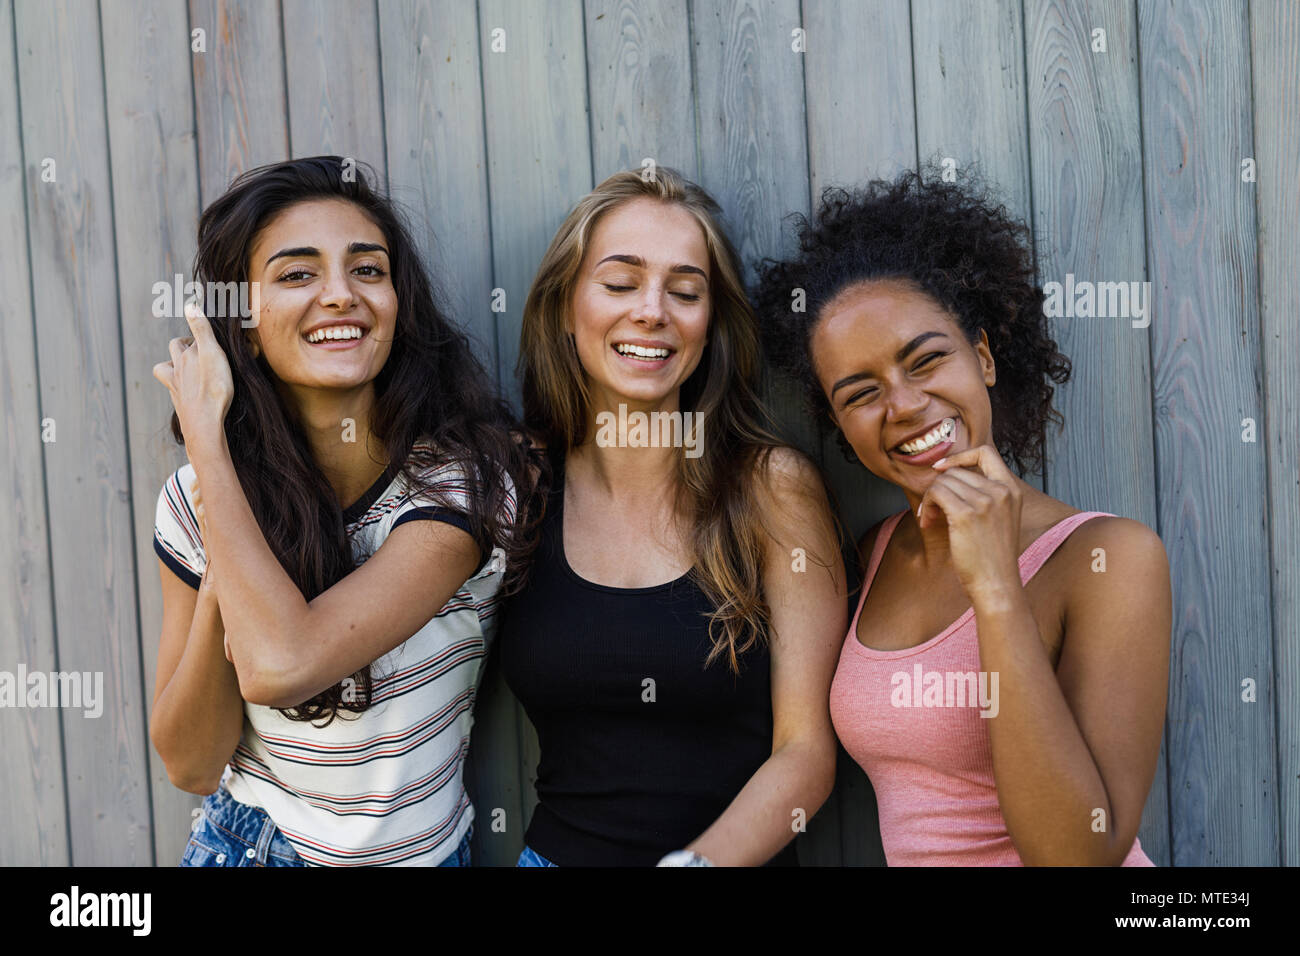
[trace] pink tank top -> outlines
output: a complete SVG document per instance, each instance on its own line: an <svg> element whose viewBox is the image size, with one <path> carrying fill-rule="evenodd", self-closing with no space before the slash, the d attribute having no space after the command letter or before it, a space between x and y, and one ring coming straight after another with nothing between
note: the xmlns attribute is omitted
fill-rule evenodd
<svg viewBox="0 0 1300 956"><path fill-rule="evenodd" d="M991 710L992 687L981 674L975 615L972 607L939 634L914 647L889 651L868 649L857 638L857 621L888 541L905 511L886 519L874 543L858 606L842 649L829 698L834 729L846 750L869 776L878 800L880 831L888 865L1023 866L1009 836L997 796L989 737L981 709ZM1018 559L1022 584L1027 583L1078 525L1105 512L1082 512L1062 520L1036 539ZM1136 839L1122 866L1154 866Z"/></svg>

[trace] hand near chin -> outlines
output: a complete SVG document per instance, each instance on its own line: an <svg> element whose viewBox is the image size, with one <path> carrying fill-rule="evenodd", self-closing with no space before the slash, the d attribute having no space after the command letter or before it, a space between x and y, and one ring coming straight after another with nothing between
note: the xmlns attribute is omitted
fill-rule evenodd
<svg viewBox="0 0 1300 956"><path fill-rule="evenodd" d="M921 499L919 526L924 529L946 520L951 557L955 572L973 603L980 599L1008 596L1022 589L1019 573L1019 546L1022 493L1015 479L995 449L989 445L982 445L950 456L931 466L939 473Z"/></svg>
<svg viewBox="0 0 1300 956"><path fill-rule="evenodd" d="M195 304L186 304L185 313L192 335L187 338L173 338L168 346L172 360L154 365L153 375L169 390L186 442L221 434L225 417L233 398L233 379L226 355L216 340L208 320Z"/></svg>

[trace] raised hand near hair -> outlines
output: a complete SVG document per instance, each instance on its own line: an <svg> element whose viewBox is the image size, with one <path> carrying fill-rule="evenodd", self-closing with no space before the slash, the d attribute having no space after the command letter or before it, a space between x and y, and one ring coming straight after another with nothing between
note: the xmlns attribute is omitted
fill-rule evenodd
<svg viewBox="0 0 1300 956"><path fill-rule="evenodd" d="M949 547L954 570L973 604L982 598L997 598L1021 589L1018 564L1022 495L1021 489L994 447L983 445L946 457L932 466L939 474L920 500L918 525L923 530L946 520L948 529Z"/></svg>
<svg viewBox="0 0 1300 956"><path fill-rule="evenodd" d="M221 433L225 417L233 398L233 379L226 355L217 342L207 319L195 303L188 303L184 310L191 332L190 338L173 338L168 344L171 360L154 365L153 374L169 391L183 432L187 441L193 438Z"/></svg>

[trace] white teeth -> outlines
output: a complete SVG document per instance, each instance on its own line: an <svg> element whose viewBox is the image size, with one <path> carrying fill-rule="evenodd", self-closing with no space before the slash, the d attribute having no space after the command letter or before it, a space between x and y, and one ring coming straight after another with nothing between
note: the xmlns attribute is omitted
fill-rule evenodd
<svg viewBox="0 0 1300 956"><path fill-rule="evenodd" d="M929 432L917 439L913 439L898 446L898 450L905 455L911 455L918 454L938 444L951 438L955 428L955 421L951 418L945 418L941 423Z"/></svg>
<svg viewBox="0 0 1300 956"><path fill-rule="evenodd" d="M360 327L354 326L335 326L317 330L307 335L306 338L309 343L316 343L329 340L342 340L360 338L364 333Z"/></svg>
<svg viewBox="0 0 1300 956"><path fill-rule="evenodd" d="M653 348L643 347L631 344L619 343L614 346L617 351L621 354L628 355L633 355L643 358L665 358L670 354L668 349L664 348Z"/></svg>

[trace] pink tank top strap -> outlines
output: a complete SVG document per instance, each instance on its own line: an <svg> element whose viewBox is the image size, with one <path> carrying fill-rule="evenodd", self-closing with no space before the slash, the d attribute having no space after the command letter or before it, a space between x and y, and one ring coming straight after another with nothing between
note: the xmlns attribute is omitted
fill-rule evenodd
<svg viewBox="0 0 1300 956"><path fill-rule="evenodd" d="M1019 563L1022 584L1026 584L1078 526L1093 518L1102 516L1114 517L1109 513L1091 511L1080 513L1067 517L1050 528L1037 538L1020 556Z"/></svg>
<svg viewBox="0 0 1300 956"><path fill-rule="evenodd" d="M908 512L904 510L882 520L880 529L876 536L863 580L859 599L849 632L850 637L856 633L856 626L868 592L882 559L884 551L892 534L900 520Z"/></svg>

